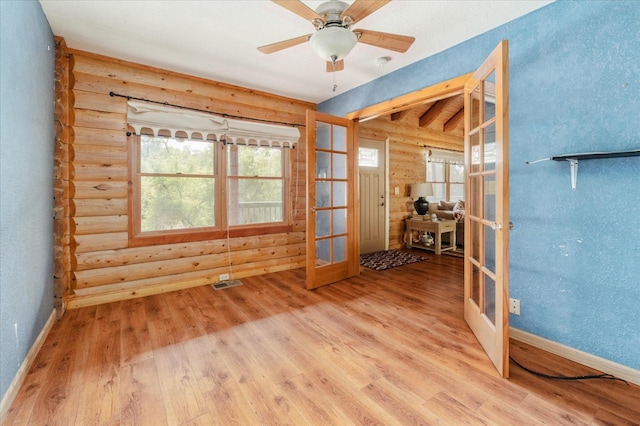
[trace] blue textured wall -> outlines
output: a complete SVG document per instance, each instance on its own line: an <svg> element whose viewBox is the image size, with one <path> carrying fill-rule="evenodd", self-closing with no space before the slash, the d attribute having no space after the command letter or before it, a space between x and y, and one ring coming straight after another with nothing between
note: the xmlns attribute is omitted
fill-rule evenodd
<svg viewBox="0 0 640 426"><path fill-rule="evenodd" d="M0 247L0 395L4 396L16 373L53 310L53 192L52 188L53 166L54 39L38 1L1 1L0 5Z"/></svg>
<svg viewBox="0 0 640 426"><path fill-rule="evenodd" d="M510 268L510 296L521 300L521 316L510 316L512 326L580 350L637 369L640 365L640 157L582 161L579 165L577 191L571 191L569 164L547 161L529 166L525 162L564 153L634 149L640 149L640 1L599 1L577 2L561 1L552 4L473 39L321 104L318 109L338 116L471 71L493 50L501 39L509 39L510 56L510 209L515 228L511 233Z"/></svg>

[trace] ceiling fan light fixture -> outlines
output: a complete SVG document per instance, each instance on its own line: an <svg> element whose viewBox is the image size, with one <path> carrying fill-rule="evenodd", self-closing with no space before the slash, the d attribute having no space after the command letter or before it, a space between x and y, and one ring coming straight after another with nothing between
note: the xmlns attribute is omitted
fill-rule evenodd
<svg viewBox="0 0 640 426"><path fill-rule="evenodd" d="M314 33L310 39L310 44L312 48L320 57L326 61L333 62L344 59L357 43L358 39L355 33L346 28L337 26L333 27L326 27Z"/></svg>

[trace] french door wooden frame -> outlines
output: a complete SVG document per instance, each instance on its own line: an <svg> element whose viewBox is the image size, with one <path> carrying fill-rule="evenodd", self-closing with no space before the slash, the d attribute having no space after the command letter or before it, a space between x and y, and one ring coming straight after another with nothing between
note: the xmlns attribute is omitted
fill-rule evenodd
<svg viewBox="0 0 640 426"><path fill-rule="evenodd" d="M465 93L465 86L474 87L475 82L487 77L487 67L493 67L496 86L491 89L495 92L495 106L498 117L495 121L496 131L496 160L495 206L496 214L495 221L483 217L479 221L495 233L494 259L498 259L490 276L495 279L495 304L500 306L496 310L493 330L489 333L477 330L470 324L471 328L499 372L504 377L508 377L508 341L508 272L509 268L508 245L509 218L508 213L509 196L508 189L508 42L503 40L476 72L469 73L369 107L348 114L344 117L351 120L366 120L401 111L428 102L432 102ZM472 279L470 271L474 268L469 255L465 253L465 318L469 323L471 316L482 317L485 313L484 307L478 309L467 319L467 312L476 301L469 294L472 288ZM470 221L465 218L465 247L480 246L487 247L484 238L480 241L471 232ZM478 208L466 196L466 211L474 211ZM469 186L469 169L465 166L465 187ZM468 143L467 131L470 127L465 127L465 147ZM465 106L465 124L470 118L466 117L469 112ZM484 83L486 89L493 83L489 81ZM472 323L479 322L474 319Z"/></svg>
<svg viewBox="0 0 640 426"><path fill-rule="evenodd" d="M306 288L310 290L324 285L342 280L359 274L358 244L359 240L357 162L357 136L358 122L309 110L306 117L307 139L307 232Z"/></svg>

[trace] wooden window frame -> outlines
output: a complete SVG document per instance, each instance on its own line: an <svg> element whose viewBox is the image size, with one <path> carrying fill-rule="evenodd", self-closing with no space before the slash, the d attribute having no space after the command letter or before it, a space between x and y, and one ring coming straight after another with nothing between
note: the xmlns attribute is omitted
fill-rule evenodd
<svg viewBox="0 0 640 426"><path fill-rule="evenodd" d="M141 200L141 174L139 170L140 158L139 154L140 142L140 136L132 133L128 138L128 242L131 247L201 241L290 232L294 229L291 220L290 192L291 188L290 157L287 148L283 148L282 171L283 191L283 221L269 223L229 226L227 217L228 203L226 191L227 185L227 150L222 142L217 142L216 169L217 167L216 192L216 209L215 213L219 226L173 230L140 232Z"/></svg>

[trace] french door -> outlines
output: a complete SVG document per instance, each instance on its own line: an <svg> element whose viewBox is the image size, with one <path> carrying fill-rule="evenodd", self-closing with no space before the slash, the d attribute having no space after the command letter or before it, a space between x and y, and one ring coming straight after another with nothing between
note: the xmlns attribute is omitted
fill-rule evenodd
<svg viewBox="0 0 640 426"><path fill-rule="evenodd" d="M307 289L312 289L359 274L358 238L357 197L357 173L355 130L356 124L351 120L332 116L314 111L307 111L307 240L307 260L306 267Z"/></svg>
<svg viewBox="0 0 640 426"><path fill-rule="evenodd" d="M509 236L508 169L508 44L506 40L501 42L467 82L464 89L466 201L465 240L464 317L500 374L504 377L509 376L509 355L508 270L509 266L508 249Z"/></svg>

